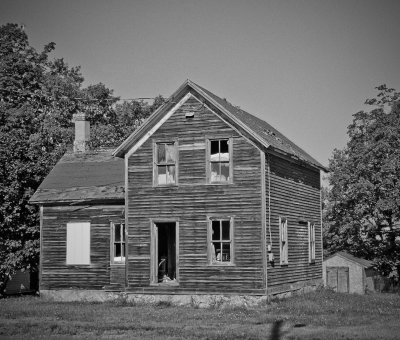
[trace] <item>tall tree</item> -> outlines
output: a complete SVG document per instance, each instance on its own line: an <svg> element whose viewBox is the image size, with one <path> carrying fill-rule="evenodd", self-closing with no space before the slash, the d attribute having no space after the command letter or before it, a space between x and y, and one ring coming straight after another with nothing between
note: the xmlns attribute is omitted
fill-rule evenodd
<svg viewBox="0 0 400 340"><path fill-rule="evenodd" d="M135 102L115 105L118 99L113 96L113 92L102 83L82 88L83 80L79 67L71 67L62 59L50 59L49 55L55 49L55 44L51 43L45 46L42 52L38 52L29 45L27 34L16 24L7 24L0 27L0 296L10 275L18 269L36 270L39 256L39 219L37 207L29 205L28 201L43 179L72 142L73 134L72 114L84 110L94 127L93 135L93 146L116 145L148 116L153 109L163 102L162 96L155 100L153 106L143 102Z"/></svg>
<svg viewBox="0 0 400 340"><path fill-rule="evenodd" d="M343 150L335 150L329 166L330 170L329 178L331 187L326 208L324 237L325 235L325 245L330 253L340 250L347 250L356 255L363 256L374 261L377 268L384 274L399 280L400 270L400 100L400 93L383 85L376 88L379 92L376 98L367 100L366 104L376 107L369 112L361 111L353 115L353 122L348 128L349 141Z"/></svg>

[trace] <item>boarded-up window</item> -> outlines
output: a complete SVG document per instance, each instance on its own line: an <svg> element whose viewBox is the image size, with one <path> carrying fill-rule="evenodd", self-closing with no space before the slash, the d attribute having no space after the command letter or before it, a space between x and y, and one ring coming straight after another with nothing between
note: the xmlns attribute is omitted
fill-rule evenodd
<svg viewBox="0 0 400 340"><path fill-rule="evenodd" d="M288 264L288 230L287 219L283 217L279 217L279 224L280 244L280 264Z"/></svg>
<svg viewBox="0 0 400 340"><path fill-rule="evenodd" d="M232 181L232 156L231 139L215 139L217 140L210 139L208 143L208 172L209 182L214 183L224 183Z"/></svg>
<svg viewBox="0 0 400 340"><path fill-rule="evenodd" d="M309 250L309 262L311 263L315 262L315 224L311 222L308 222L308 240L309 246L308 244Z"/></svg>
<svg viewBox="0 0 400 340"><path fill-rule="evenodd" d="M209 222L209 244L210 264L231 264L233 261L233 220L230 218L224 219L212 218Z"/></svg>
<svg viewBox="0 0 400 340"><path fill-rule="evenodd" d="M112 249L111 262L114 263L124 263L125 261L126 253L125 228L125 224L123 223L111 223L112 237Z"/></svg>
<svg viewBox="0 0 400 340"><path fill-rule="evenodd" d="M154 161L154 181L155 185L172 185L177 183L177 161L176 142L155 142Z"/></svg>
<svg viewBox="0 0 400 340"><path fill-rule="evenodd" d="M66 261L67 265L86 265L90 264L90 222L76 222L72 223L67 223L67 238Z"/></svg>

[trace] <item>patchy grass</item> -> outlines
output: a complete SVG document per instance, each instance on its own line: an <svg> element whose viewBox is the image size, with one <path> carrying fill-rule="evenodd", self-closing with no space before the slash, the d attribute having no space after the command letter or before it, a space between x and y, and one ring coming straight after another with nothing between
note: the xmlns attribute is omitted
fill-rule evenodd
<svg viewBox="0 0 400 340"><path fill-rule="evenodd" d="M321 339L398 339L400 332L400 295L390 294L377 294L361 296L340 294L322 290L317 292L272 302L266 306L249 309L242 307L219 309L202 309L191 307L175 307L167 303L160 303L154 306L113 303L96 304L84 303L64 303L46 302L37 297L27 296L0 300L0 338L64 339L69 338L82 339L123 339L127 338L140 339Z"/></svg>

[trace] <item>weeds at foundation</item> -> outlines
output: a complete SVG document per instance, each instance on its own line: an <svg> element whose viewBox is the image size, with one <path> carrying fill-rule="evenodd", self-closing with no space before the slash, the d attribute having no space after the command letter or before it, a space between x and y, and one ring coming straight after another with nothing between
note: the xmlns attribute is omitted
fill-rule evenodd
<svg viewBox="0 0 400 340"><path fill-rule="evenodd" d="M168 308L173 306L172 302L170 301L161 300L161 301L156 302L155 305L156 307L161 308Z"/></svg>

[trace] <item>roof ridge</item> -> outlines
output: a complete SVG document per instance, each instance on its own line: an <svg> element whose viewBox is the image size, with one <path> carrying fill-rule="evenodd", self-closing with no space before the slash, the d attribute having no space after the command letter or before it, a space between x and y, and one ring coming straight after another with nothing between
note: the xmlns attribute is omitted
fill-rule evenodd
<svg viewBox="0 0 400 340"><path fill-rule="evenodd" d="M235 114L247 115L251 119L258 121L259 125L264 125L263 127L259 126L264 131L257 132L251 125L250 128L262 138L265 139L265 138L261 133L265 134L270 134L271 137L275 139L278 143L285 144L289 149L288 151L296 156L317 166L326 169L323 165L313 157L301 148L267 122L264 120L244 110L230 102L226 99L224 99L216 95L212 92L197 84L192 81L189 81L192 83L214 99L223 102L223 104L232 108L236 112L233 112L227 108L231 113ZM248 125L248 122L242 122Z"/></svg>

